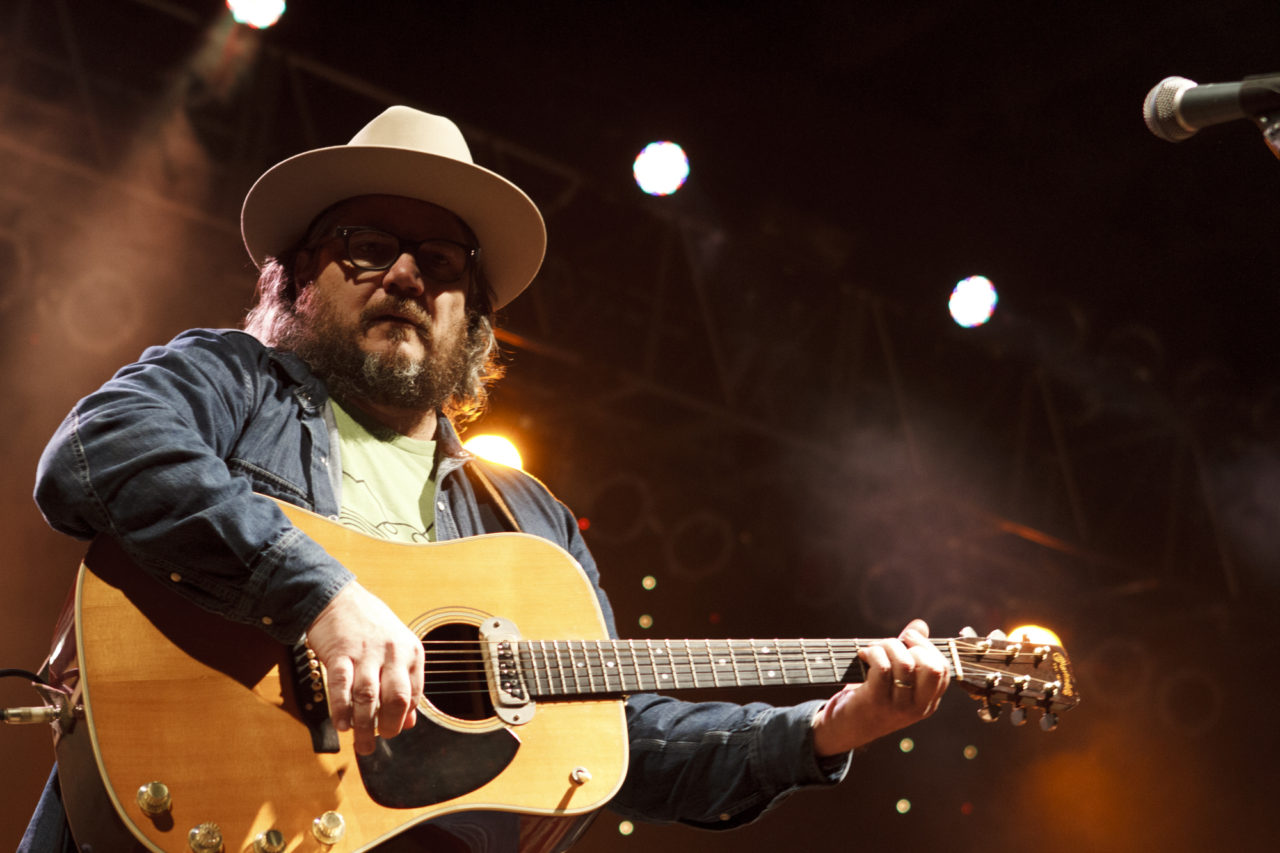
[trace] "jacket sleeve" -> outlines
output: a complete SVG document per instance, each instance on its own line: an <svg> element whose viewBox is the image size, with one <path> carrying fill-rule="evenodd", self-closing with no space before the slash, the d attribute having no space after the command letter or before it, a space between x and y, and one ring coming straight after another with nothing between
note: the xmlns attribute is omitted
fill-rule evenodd
<svg viewBox="0 0 1280 853"><path fill-rule="evenodd" d="M849 764L848 755L819 761L813 749L811 719L824 702L816 700L789 707L775 707L761 703L685 702L654 694L638 694L626 702L631 757L627 777L611 808L624 816L650 821L679 822L707 829L730 829L749 823L802 787L835 784L844 778Z"/></svg>
<svg viewBox="0 0 1280 853"><path fill-rule="evenodd" d="M240 622L258 625L284 643L296 640L325 605L353 576L312 540L294 528L273 502L254 493L247 478L233 475L225 460L265 393L262 385L272 381L265 348L244 334L206 331L186 332L166 346L149 348L138 362L124 368L98 390L79 402L61 424L39 460L34 498L51 527L84 540L102 533L115 538L138 566L200 606Z"/></svg>

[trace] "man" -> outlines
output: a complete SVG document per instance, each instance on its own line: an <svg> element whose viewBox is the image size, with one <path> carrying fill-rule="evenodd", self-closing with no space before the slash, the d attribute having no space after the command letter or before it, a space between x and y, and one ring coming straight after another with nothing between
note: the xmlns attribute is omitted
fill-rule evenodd
<svg viewBox="0 0 1280 853"><path fill-rule="evenodd" d="M74 536L116 538L133 562L179 594L234 621L252 623L285 644L304 638L326 669L331 717L362 755L415 725L423 687L423 643L389 608L261 494L299 505L364 531L407 541L456 538L514 526L560 545L583 565L612 632L611 610L573 516L536 481L512 469L481 465L461 448L448 415L464 417L482 405L494 368L493 314L527 287L542 262L546 238L542 217L523 191L476 164L452 121L395 106L369 123L349 144L305 152L274 166L250 189L241 218L246 246L262 272L246 332L195 330L147 353L75 407L52 440L40 462L35 497L51 526ZM837 782L847 772L850 750L932 714L949 680L947 665L917 620L900 635L863 650L870 676L827 700L788 708L720 703L689 704L650 694L628 698L631 768L613 807L626 816L725 828L747 823L796 787ZM515 819L498 813L441 817L433 828L478 851L515 849ZM59 849L62 818L52 779L22 850Z"/></svg>

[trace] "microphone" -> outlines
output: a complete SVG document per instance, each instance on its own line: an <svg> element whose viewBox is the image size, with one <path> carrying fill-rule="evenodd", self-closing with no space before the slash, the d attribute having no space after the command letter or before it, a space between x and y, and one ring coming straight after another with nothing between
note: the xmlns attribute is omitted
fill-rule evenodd
<svg viewBox="0 0 1280 853"><path fill-rule="evenodd" d="M1247 77L1239 82L1198 85L1194 81L1178 76L1168 77L1152 88L1146 97L1143 109L1145 123L1153 134L1172 143L1188 139L1202 128L1243 118L1258 121L1280 111L1280 73Z"/></svg>

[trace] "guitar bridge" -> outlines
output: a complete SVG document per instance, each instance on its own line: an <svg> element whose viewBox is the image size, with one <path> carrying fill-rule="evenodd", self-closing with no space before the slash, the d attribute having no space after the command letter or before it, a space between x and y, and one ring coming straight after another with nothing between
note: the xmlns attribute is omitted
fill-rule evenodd
<svg viewBox="0 0 1280 853"><path fill-rule="evenodd" d="M484 620L479 629L480 637L487 652L485 659L486 677L496 716L509 725L520 725L526 723L532 718L536 705L532 701L519 664L518 651L519 631L511 621L497 616Z"/></svg>

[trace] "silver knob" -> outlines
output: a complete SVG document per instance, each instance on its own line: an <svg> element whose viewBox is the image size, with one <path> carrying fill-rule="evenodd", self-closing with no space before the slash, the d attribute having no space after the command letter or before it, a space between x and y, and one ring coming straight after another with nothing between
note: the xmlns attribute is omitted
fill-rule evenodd
<svg viewBox="0 0 1280 853"><path fill-rule="evenodd" d="M254 838L253 847L254 853L284 853L286 847L284 835L278 830L273 828L259 834Z"/></svg>
<svg viewBox="0 0 1280 853"><path fill-rule="evenodd" d="M341 839L345 831L345 820L337 811L327 811L314 820L312 826L312 832L315 838L323 844L328 845L334 844Z"/></svg>
<svg viewBox="0 0 1280 853"><path fill-rule="evenodd" d="M207 822L198 825L189 831L188 842L193 853L220 853L223 849L223 841L220 828L216 823Z"/></svg>
<svg viewBox="0 0 1280 853"><path fill-rule="evenodd" d="M159 815L169 811L171 807L171 798L169 790L163 782L153 781L142 786L138 790L136 798L139 806L143 812L149 815Z"/></svg>

